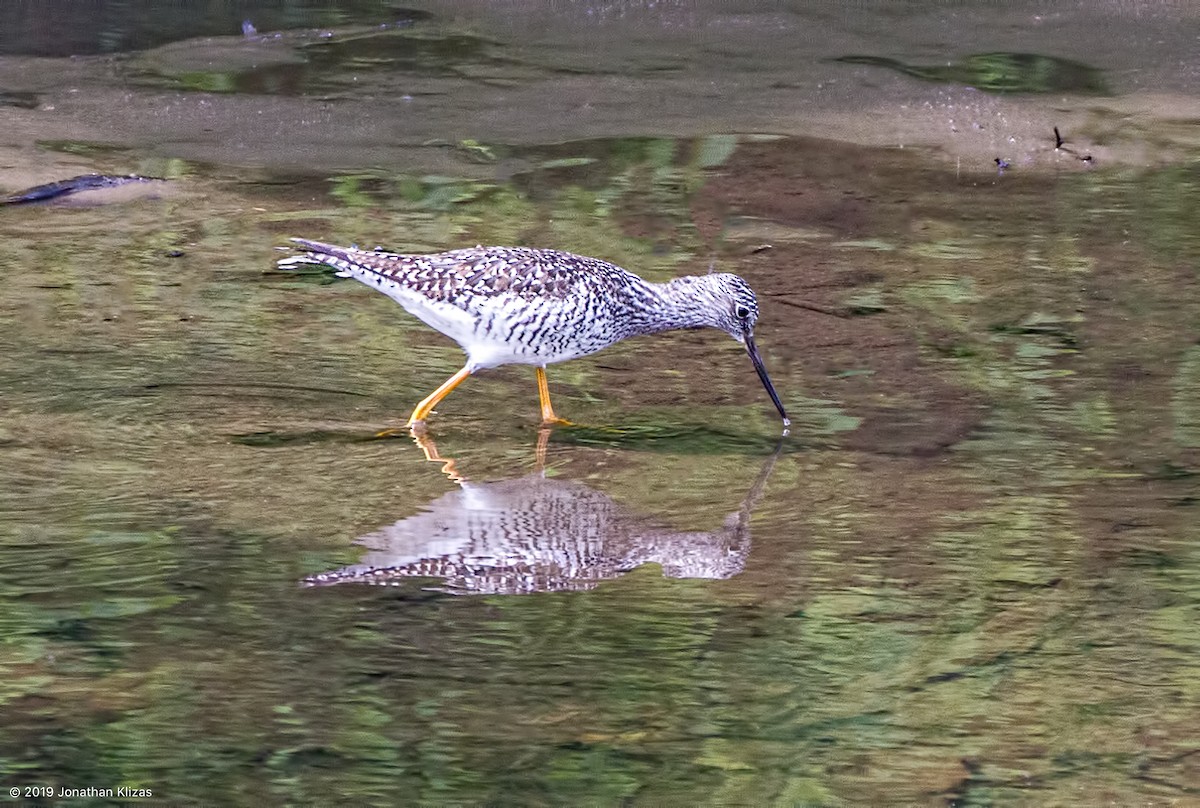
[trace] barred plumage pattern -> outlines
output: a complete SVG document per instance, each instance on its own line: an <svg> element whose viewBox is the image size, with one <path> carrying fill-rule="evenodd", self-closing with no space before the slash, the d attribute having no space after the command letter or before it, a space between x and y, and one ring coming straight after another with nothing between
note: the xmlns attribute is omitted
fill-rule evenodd
<svg viewBox="0 0 1200 808"><path fill-rule="evenodd" d="M741 511L714 532L676 532L627 511L605 494L579 483L532 475L518 479L481 483L465 482L427 505L422 512L355 540L369 549L360 563L305 578L307 586L358 583L396 586L411 578L443 578L435 589L453 594L522 594L536 592L586 590L646 563L659 563L667 577L724 579L742 572L750 548L749 507L761 491L774 458L751 490Z"/></svg>
<svg viewBox="0 0 1200 808"><path fill-rule="evenodd" d="M744 345L786 428L790 422L758 356L752 334L759 315L755 294L741 277L725 273L680 277L664 283L651 283L609 262L561 251L518 247L477 247L432 254L404 254L339 246L293 238L301 253L276 262L282 270L305 264L324 264L389 296L417 318L460 343L468 358L465 367L415 410L409 424L420 422L436 403L468 375L482 369L516 363L540 367L591 354L629 337L674 329L710 327L724 330ZM544 418L554 420L544 383L541 389Z"/></svg>
<svg viewBox="0 0 1200 808"><path fill-rule="evenodd" d="M305 253L278 261L281 269L312 262L333 267L340 276L353 278L392 297L414 315L458 341L468 353L470 370L512 363L545 365L593 353L631 336L675 328L722 327L733 317L727 304L718 313L708 311L712 300L728 287L756 317L758 308L749 287L737 276L722 274L677 279L667 284L653 284L611 263L562 251L517 247L477 247L432 254L403 254L343 247L295 238Z"/></svg>

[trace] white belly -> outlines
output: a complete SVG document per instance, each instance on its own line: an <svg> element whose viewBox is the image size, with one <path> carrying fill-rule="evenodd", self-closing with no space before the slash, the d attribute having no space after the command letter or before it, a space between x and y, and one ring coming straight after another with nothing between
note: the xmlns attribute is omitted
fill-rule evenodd
<svg viewBox="0 0 1200 808"><path fill-rule="evenodd" d="M397 282L373 273L362 272L350 276L387 295L424 323L458 342L467 355L467 367L472 371L508 364L525 364L542 366L579 357L600 349L604 344L583 345L555 338L574 324L554 310L556 303L548 304L550 311L538 320L538 327L522 325L528 313L522 300L475 297L471 312L453 304L431 299ZM537 332L539 327L550 339L529 338L531 332ZM526 335L525 341L515 335ZM569 309L564 309L563 314L569 314Z"/></svg>

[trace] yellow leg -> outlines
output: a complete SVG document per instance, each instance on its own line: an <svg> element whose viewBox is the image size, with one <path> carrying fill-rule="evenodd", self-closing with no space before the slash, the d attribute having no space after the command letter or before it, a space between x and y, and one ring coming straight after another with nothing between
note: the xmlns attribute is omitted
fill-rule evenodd
<svg viewBox="0 0 1200 808"><path fill-rule="evenodd" d="M556 416L551 403L545 369L537 366L536 372L542 419L542 426L555 425L570 425L569 421Z"/></svg>
<svg viewBox="0 0 1200 808"><path fill-rule="evenodd" d="M418 404L411 414L407 424L410 428L423 422L437 404L470 375L468 368L464 367L440 386L432 393Z"/></svg>

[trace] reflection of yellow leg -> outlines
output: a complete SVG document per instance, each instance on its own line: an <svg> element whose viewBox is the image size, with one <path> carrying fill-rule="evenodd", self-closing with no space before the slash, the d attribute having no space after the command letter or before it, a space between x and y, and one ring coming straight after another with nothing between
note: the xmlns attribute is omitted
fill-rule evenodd
<svg viewBox="0 0 1200 808"><path fill-rule="evenodd" d="M536 471L540 473L544 472L548 444L551 433L551 429L543 428L539 429L535 452Z"/></svg>
<svg viewBox="0 0 1200 808"><path fill-rule="evenodd" d="M407 426L411 427L418 423L423 422L437 404L470 375L468 368L464 367L445 382L426 398L419 403L410 416Z"/></svg>
<svg viewBox="0 0 1200 808"><path fill-rule="evenodd" d="M454 459L440 458L435 442L425 434L423 430L414 427L410 433L415 443L423 452L427 461L443 463L441 471L453 482L460 482L465 479L457 472Z"/></svg>
<svg viewBox="0 0 1200 808"><path fill-rule="evenodd" d="M544 367L537 367L536 371L543 426L552 425L570 425L569 421L557 417L553 409L550 398L546 374Z"/></svg>

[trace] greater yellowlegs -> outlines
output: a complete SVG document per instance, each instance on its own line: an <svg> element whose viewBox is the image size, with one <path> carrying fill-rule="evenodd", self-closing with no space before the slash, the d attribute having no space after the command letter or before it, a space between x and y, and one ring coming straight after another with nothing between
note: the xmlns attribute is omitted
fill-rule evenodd
<svg viewBox="0 0 1200 808"><path fill-rule="evenodd" d="M302 264L325 264L335 269L338 276L351 277L388 295L414 316L458 342L467 355L466 365L417 405L409 418L408 427L420 427L436 405L473 372L506 364L535 365L543 424L564 423L552 409L545 372L546 365L591 354L628 337L676 329L711 327L724 330L744 345L756 371L787 428L790 422L756 348L752 332L759 315L755 294L741 277L724 273L680 277L665 283L652 283L610 263L561 251L518 247L477 247L432 254L402 254L338 246L302 239L293 239L302 253L276 262L283 270Z"/></svg>

